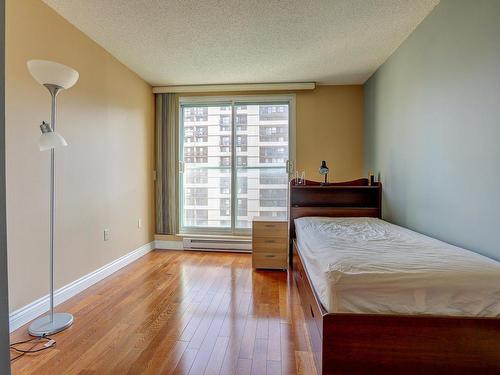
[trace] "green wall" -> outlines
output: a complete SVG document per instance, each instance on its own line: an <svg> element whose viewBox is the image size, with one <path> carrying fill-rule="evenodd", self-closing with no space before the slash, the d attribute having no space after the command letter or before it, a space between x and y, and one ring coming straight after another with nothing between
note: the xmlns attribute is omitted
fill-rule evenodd
<svg viewBox="0 0 500 375"><path fill-rule="evenodd" d="M365 169L380 172L384 190L384 219L395 223L500 260L500 0L443 0L365 84Z"/></svg>

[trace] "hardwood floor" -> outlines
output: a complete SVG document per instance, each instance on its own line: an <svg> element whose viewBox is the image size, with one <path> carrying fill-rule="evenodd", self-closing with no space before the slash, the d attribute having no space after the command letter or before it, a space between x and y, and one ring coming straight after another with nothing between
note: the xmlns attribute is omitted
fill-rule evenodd
<svg viewBox="0 0 500 375"><path fill-rule="evenodd" d="M281 271L252 271L250 254L173 251L158 250L150 253L59 306L57 310L73 313L76 321L71 328L53 336L57 343L55 347L38 354L28 354L12 362L12 374L77 374L81 375L108 374L289 374L315 374L315 370L297 290L291 275ZM11 334L11 342L28 338L26 326Z"/></svg>

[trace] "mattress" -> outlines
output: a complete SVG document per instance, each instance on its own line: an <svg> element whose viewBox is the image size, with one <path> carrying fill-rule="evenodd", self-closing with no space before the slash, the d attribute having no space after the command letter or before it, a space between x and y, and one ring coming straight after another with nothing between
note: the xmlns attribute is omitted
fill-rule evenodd
<svg viewBox="0 0 500 375"><path fill-rule="evenodd" d="M420 314L459 316L479 316L500 317L500 263L478 254L431 238L376 218L337 218L303 217L295 220L297 242L303 262L318 297L324 308L330 313Z"/></svg>

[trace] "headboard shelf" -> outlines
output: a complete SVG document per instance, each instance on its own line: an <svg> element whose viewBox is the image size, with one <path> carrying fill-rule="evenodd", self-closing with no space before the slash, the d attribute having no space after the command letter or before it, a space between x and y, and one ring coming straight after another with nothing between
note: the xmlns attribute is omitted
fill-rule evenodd
<svg viewBox="0 0 500 375"><path fill-rule="evenodd" d="M340 186L332 185L296 185L292 184L293 187L297 189L328 189L341 190L346 189L344 190L353 189L378 189L378 183L375 184L377 185L367 186L356 186L338 185Z"/></svg>
<svg viewBox="0 0 500 375"><path fill-rule="evenodd" d="M297 185L293 179L290 185L290 237L295 238L294 223L294 219L307 216L344 217L381 217L381 196L382 186L380 182L370 186L367 179L359 179L359 180L323 185L321 183L312 181L305 181L305 184Z"/></svg>

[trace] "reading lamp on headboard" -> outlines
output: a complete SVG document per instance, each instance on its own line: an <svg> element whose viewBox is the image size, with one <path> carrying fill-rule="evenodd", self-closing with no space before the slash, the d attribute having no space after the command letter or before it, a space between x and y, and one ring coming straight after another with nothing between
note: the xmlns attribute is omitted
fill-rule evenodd
<svg viewBox="0 0 500 375"><path fill-rule="evenodd" d="M326 164L326 162L327 161L323 160L319 169L319 171L320 175L324 175L324 185L327 185L328 181L328 177L329 169Z"/></svg>

